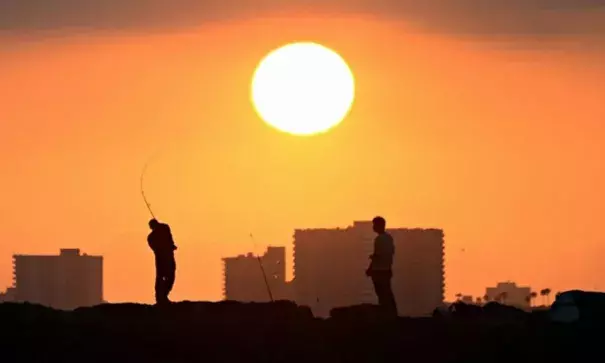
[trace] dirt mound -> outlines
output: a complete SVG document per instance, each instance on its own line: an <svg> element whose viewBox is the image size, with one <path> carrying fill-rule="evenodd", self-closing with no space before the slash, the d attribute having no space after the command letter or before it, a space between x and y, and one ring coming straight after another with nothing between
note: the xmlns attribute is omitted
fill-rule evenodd
<svg viewBox="0 0 605 363"><path fill-rule="evenodd" d="M109 304L69 311L60 311L29 304L0 304L0 347L2 362L37 362L46 361L69 362L261 362L380 362L384 361L461 362L478 361L482 362L522 360L536 362L555 360L565 353L570 354L578 346L568 340L585 341L586 336L566 325L554 324L545 319L534 320L531 324L519 314L530 314L494 306L478 310L462 306L450 316L438 318L381 318L375 306L365 305L334 309L330 319L314 319L309 308L286 301L272 303L192 302L186 301L163 307L134 304ZM501 319L515 319L516 324L491 324Z"/></svg>

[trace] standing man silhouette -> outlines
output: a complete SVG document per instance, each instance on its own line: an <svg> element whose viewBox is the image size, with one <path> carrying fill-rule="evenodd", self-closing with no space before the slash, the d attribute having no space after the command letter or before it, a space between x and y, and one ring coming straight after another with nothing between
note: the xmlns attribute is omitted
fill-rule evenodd
<svg viewBox="0 0 605 363"><path fill-rule="evenodd" d="M366 272L367 276L372 278L372 280L379 304L383 311L389 315L398 316L396 303L391 286L393 257L395 252L394 242L392 236L386 232L386 222L384 218L378 216L373 219L373 229L377 236L374 241L374 253L370 256L371 262Z"/></svg>
<svg viewBox="0 0 605 363"><path fill-rule="evenodd" d="M155 284L155 296L157 305L170 303L168 296L173 287L175 279L176 264L174 252L177 248L173 240L170 228L168 224L160 223L155 219L149 220L149 225L151 232L148 236L147 241L155 256L156 277Z"/></svg>

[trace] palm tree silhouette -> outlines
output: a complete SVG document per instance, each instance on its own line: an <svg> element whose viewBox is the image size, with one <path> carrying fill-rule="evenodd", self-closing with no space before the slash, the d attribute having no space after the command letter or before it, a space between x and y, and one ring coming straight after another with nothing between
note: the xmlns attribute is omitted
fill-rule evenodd
<svg viewBox="0 0 605 363"><path fill-rule="evenodd" d="M545 294L547 303L547 307L548 306L550 305L550 299L551 289L549 288L545 288L547 289L544 289Z"/></svg>
<svg viewBox="0 0 605 363"><path fill-rule="evenodd" d="M536 293L538 292L532 291L530 294L530 306L532 306L531 300L532 301L536 299L538 294Z"/></svg>
<svg viewBox="0 0 605 363"><path fill-rule="evenodd" d="M543 306L547 306L547 298L550 293L551 292L549 288L545 288L541 290L540 291L540 295L542 296Z"/></svg>

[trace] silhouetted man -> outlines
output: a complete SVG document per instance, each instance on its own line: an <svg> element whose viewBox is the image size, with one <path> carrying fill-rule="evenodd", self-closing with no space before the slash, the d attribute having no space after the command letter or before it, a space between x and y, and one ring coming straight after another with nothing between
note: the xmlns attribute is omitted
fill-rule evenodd
<svg viewBox="0 0 605 363"><path fill-rule="evenodd" d="M375 217L372 222L374 231L378 234L374 241L374 253L370 256L371 262L365 274L372 278L375 291L380 306L387 314L397 316L397 307L391 286L393 257L395 251L394 242L392 236L386 232L386 222L384 218L380 217Z"/></svg>
<svg viewBox="0 0 605 363"><path fill-rule="evenodd" d="M170 227L166 224L158 222L155 218L149 221L151 232L147 238L149 246L154 253L155 257L156 276L155 287L156 304L163 304L170 303L168 296L171 291L174 284L176 267L174 252L177 248L174 243L171 232Z"/></svg>

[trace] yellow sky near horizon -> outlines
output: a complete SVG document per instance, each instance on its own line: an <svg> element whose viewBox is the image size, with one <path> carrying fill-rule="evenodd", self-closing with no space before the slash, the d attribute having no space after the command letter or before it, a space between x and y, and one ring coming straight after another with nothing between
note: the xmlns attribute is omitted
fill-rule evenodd
<svg viewBox="0 0 605 363"><path fill-rule="evenodd" d="M401 24L360 18L282 19L217 23L194 30L153 35L129 34L67 37L0 50L0 162L2 166L0 222L5 240L0 246L0 287L11 284L11 253L54 253L63 247L78 247L87 253L105 255L105 297L111 301L153 301L153 261L145 241L148 216L139 194L139 176L144 163L153 155L146 178L146 191L159 218L172 225L179 250L174 299L221 299L221 258L254 249L247 235L252 232L259 241L290 247L294 228L348 225L353 221L384 214L390 226L443 228L446 236L446 286L449 299L458 292L482 295L484 287L506 279L539 289L549 287L555 291L573 288L604 289L600 257L605 251L600 231L605 199L605 171L601 160L605 143L605 71L600 54L503 47L422 32ZM286 42L311 39L337 50L348 62L356 76L357 98L350 115L341 125L325 135L301 139L269 128L255 114L249 102L249 83L256 63L269 51Z"/></svg>

